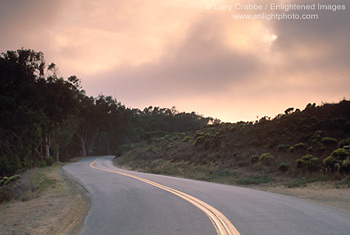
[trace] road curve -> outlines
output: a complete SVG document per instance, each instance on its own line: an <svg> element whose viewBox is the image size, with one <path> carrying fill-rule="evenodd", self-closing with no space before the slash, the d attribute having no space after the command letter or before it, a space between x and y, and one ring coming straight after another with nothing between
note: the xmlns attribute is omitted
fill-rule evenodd
<svg viewBox="0 0 350 235"><path fill-rule="evenodd" d="M171 234L240 234L247 234L252 235L256 234L283 235L296 234L335 235L350 234L350 213L337 209L286 196L254 190L231 186L165 176L126 171L112 166L112 156L97 158L85 158L79 162L63 166L66 172L89 192L91 201L91 208L85 220L82 234L86 235L95 234L134 234ZM219 222L214 219L218 215L217 220L224 220L224 227L229 225L230 229L221 231L217 227ZM210 211L215 210L214 218L201 208L200 203Z"/></svg>

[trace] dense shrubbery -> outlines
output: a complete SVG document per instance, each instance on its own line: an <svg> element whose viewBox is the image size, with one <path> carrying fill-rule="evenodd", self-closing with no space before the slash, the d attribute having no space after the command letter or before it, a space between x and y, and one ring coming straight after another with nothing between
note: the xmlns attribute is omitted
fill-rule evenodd
<svg viewBox="0 0 350 235"><path fill-rule="evenodd" d="M332 152L330 156L329 156L323 160L323 164L326 168L328 170L332 172L336 171L345 173L349 173L350 171L350 151L342 148L338 148Z"/></svg>
<svg viewBox="0 0 350 235"><path fill-rule="evenodd" d="M306 169L310 171L315 171L319 170L319 159L317 157L313 157L311 154L307 154L297 160L296 162L297 168L304 169Z"/></svg>

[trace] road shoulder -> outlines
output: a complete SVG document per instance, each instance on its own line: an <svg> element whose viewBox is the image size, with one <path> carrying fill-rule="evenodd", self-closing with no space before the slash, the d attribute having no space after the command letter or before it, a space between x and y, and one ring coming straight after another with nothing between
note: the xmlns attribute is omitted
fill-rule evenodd
<svg viewBox="0 0 350 235"><path fill-rule="evenodd" d="M83 222L90 206L88 195L83 188L68 177L62 169L62 165L55 165L57 166L41 169L34 169L27 173L24 177L31 177L43 184L48 181L48 186L36 190L42 192L33 192L38 195L25 197L18 201L14 201L0 205L0 226L1 234L7 235L22 234L75 234L83 229Z"/></svg>

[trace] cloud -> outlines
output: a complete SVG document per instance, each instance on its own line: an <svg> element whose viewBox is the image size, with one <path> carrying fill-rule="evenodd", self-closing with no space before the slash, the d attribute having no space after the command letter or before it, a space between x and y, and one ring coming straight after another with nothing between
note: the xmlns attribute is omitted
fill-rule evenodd
<svg viewBox="0 0 350 235"><path fill-rule="evenodd" d="M28 34L40 32L44 28L53 27L57 19L57 18L67 2L66 0L61 1L51 0L34 0L30 1L24 0L5 0L0 2L0 27L2 36L2 40L6 39L9 40L16 40L17 38L21 40L25 40Z"/></svg>
<svg viewBox="0 0 350 235"><path fill-rule="evenodd" d="M205 1L199 0L188 1L182 0L172 1L152 0L148 1L136 0L67 1L41 0L2 0L0 4L0 47L2 51L23 47L43 51L48 62L54 61L59 67L64 77L74 74L81 78L84 87L90 95L112 95L128 106L143 108L150 105L167 106L178 106L181 110L194 111L226 120L235 120L237 116L246 120L283 111L288 106L304 107L306 103L329 100L337 100L348 94L347 89L350 85L349 55L350 51L348 44L350 33L348 28L349 16L348 11L317 11L320 19L308 21L284 20L280 21L246 20L232 20L231 12L205 9ZM280 3L314 4L315 0L275 0ZM317 0L321 4L344 4L349 7L345 0ZM225 4L234 4L232 0L218 2ZM241 3L251 3L251 1L242 0Z"/></svg>
<svg viewBox="0 0 350 235"><path fill-rule="evenodd" d="M92 86L99 86L102 91L107 87L115 87L115 92L118 97L123 97L128 100L133 99L162 99L166 98L171 99L175 98L179 95L189 97L200 96L204 94L209 95L214 95L221 92L228 92L232 86L235 86L243 83L247 84L252 82L257 79L255 76L262 68L262 63L259 57L249 52L244 53L234 48L229 47L225 42L222 37L225 32L225 28L221 25L219 20L207 16L200 19L191 26L188 31L184 40L177 46L169 45L160 59L156 61L135 66L126 66L118 67L100 76L100 79L94 81Z"/></svg>

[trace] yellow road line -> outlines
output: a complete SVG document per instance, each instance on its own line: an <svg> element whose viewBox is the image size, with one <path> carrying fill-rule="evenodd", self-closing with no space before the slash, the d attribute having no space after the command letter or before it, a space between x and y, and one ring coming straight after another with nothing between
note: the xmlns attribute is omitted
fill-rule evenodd
<svg viewBox="0 0 350 235"><path fill-rule="evenodd" d="M222 213L213 207L202 201L192 196L182 192L163 185L157 183L140 177L112 170L102 168L94 166L94 163L98 160L96 159L88 165L95 169L118 174L126 176L143 182L156 187L162 189L175 195L189 202L201 210L206 214L213 224L216 230L218 235L238 235L240 234L236 228L232 224Z"/></svg>

